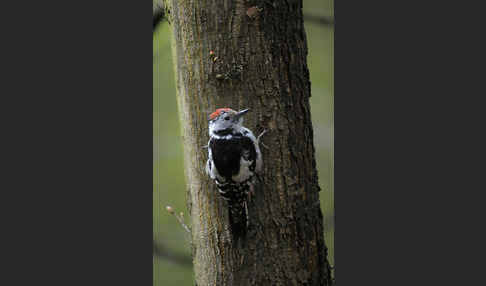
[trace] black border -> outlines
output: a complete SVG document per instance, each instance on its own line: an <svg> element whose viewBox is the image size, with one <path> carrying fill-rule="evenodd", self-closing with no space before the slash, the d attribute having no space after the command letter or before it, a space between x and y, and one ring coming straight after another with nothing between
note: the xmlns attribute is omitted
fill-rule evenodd
<svg viewBox="0 0 486 286"><path fill-rule="evenodd" d="M479 7L471 9L470 4L423 1L419 3L401 3L389 1L335 1L335 205L336 213L335 274L338 285L481 285L486 281L480 267L485 264L477 259L484 250L483 218L484 214L483 200L477 197L479 189L486 190L483 173L484 151L484 120L479 119L484 113L484 105L476 101L485 94L484 81L478 80L483 74L485 44L479 41L482 28L477 21L482 18Z"/></svg>
<svg viewBox="0 0 486 286"><path fill-rule="evenodd" d="M6 171L2 177L1 192L12 197L2 199L3 218L10 222L2 225L3 248L2 257L5 261L0 284L7 285L152 285L152 149L153 136L152 131L152 3L144 1L94 1L29 3L23 2L16 7L3 8L2 46L7 49L2 52L3 83L2 88L2 114L8 126L4 131L2 139L8 146L2 160Z"/></svg>

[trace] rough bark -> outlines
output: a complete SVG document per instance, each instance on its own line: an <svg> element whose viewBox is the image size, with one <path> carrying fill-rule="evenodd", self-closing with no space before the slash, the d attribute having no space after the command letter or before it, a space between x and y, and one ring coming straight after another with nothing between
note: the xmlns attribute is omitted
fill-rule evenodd
<svg viewBox="0 0 486 286"><path fill-rule="evenodd" d="M173 46L177 92L185 154L186 175L188 184L187 198L192 226L192 247L196 285L332 285L323 233L322 213L320 209L318 180L314 155L313 136L309 105L310 89L309 72L306 64L307 48L302 11L302 0L248 2L239 0L169 0L165 3L173 30ZM258 134L266 128L269 132L261 139L269 149L262 148L264 169L249 206L250 226L247 238L241 245L232 246L226 202L221 199L214 185L204 172L207 150L203 148L208 142L208 114L221 106L236 109L250 108L251 112L246 116L245 125Z"/></svg>

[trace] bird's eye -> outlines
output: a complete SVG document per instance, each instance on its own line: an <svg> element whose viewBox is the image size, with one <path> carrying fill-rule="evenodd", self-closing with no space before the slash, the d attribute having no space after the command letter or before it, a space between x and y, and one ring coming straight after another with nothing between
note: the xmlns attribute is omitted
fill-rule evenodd
<svg viewBox="0 0 486 286"><path fill-rule="evenodd" d="M230 120L230 117L225 117L224 120Z"/></svg>

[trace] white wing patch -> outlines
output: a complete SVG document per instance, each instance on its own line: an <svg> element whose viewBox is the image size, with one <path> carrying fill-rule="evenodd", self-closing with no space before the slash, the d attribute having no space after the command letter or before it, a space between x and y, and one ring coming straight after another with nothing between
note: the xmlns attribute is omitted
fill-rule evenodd
<svg viewBox="0 0 486 286"><path fill-rule="evenodd" d="M240 171L237 175L233 176L232 175L232 180L238 183L248 180L253 174L254 173L250 171L250 165L254 162L250 160L246 160L243 155L240 160Z"/></svg>
<svg viewBox="0 0 486 286"><path fill-rule="evenodd" d="M263 162L262 161L262 157L260 149L256 138L252 132L252 131L247 128L243 127L242 126L241 130L244 134L246 136L250 138L254 144L255 149L256 153L256 163L255 170L258 174L261 171Z"/></svg>

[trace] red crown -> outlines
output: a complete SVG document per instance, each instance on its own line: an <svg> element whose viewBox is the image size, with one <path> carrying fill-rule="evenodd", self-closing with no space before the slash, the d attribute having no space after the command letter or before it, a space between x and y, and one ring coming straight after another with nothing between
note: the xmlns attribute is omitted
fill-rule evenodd
<svg viewBox="0 0 486 286"><path fill-rule="evenodd" d="M209 119L212 120L219 116L223 110L224 111L227 112L231 110L231 108L220 108L218 109L214 112L210 114Z"/></svg>

